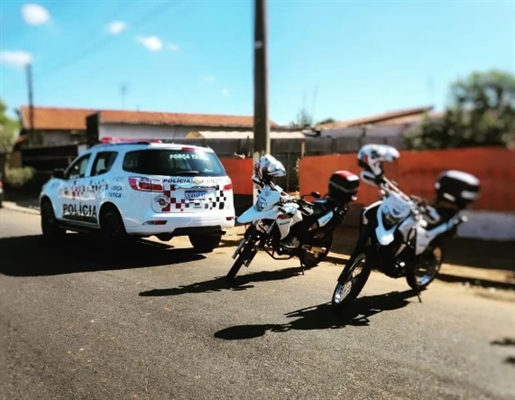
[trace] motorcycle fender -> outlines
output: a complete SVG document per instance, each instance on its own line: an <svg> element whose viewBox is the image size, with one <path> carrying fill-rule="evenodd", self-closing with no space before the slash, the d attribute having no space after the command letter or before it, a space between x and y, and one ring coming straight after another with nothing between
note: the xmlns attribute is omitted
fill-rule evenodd
<svg viewBox="0 0 515 400"><path fill-rule="evenodd" d="M242 224L246 224L257 220L266 219L273 219L275 220L278 214L278 210L275 208L271 210L267 210L258 212L253 205L237 218L237 222Z"/></svg>

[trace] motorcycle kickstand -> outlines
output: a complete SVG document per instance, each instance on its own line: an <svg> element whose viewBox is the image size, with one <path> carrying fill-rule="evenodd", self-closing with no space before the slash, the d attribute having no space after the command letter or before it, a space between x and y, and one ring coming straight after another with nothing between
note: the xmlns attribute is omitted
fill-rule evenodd
<svg viewBox="0 0 515 400"><path fill-rule="evenodd" d="M421 297L420 294L420 289L419 291L417 287L416 294L418 298L420 304L421 303L422 303Z"/></svg>
<svg viewBox="0 0 515 400"><path fill-rule="evenodd" d="M302 274L303 275L305 275L305 271L303 263L301 261L300 266Z"/></svg>

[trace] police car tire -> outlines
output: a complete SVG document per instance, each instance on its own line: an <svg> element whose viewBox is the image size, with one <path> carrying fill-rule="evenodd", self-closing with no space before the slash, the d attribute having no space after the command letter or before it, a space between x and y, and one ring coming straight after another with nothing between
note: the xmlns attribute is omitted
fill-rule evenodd
<svg viewBox="0 0 515 400"><path fill-rule="evenodd" d="M114 210L110 210L102 214L101 221L101 228L103 232L105 239L108 241L122 242L128 239L128 236L126 232L124 227L123 222L118 212ZM109 232L108 228L111 229L115 228L117 232Z"/></svg>
<svg viewBox="0 0 515 400"><path fill-rule="evenodd" d="M191 243L195 250L202 252L209 252L216 248L219 244L221 240L222 234L217 234L215 235L189 235L190 244Z"/></svg>
<svg viewBox="0 0 515 400"><path fill-rule="evenodd" d="M40 213L41 217L41 225L43 236L46 240L53 242L63 238L66 233L66 230L61 228L57 225L57 221L53 209L52 204L48 201L46 201L42 204Z"/></svg>

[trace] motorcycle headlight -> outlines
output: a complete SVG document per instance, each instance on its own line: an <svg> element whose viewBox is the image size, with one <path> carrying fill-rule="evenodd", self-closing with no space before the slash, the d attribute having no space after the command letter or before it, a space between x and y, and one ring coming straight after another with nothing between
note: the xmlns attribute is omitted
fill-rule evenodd
<svg viewBox="0 0 515 400"><path fill-rule="evenodd" d="M256 203L255 205L255 209L256 207L257 211L261 211L266 207L267 203L263 199L259 198L258 198Z"/></svg>
<svg viewBox="0 0 515 400"><path fill-rule="evenodd" d="M391 213L389 208L385 206L385 209L383 213L382 212L383 222L386 226L392 226L396 224L402 220L401 216L396 216Z"/></svg>

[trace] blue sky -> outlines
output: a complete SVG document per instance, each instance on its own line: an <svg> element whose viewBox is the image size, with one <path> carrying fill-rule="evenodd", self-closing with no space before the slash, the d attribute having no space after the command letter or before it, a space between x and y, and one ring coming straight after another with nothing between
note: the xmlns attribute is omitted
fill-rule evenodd
<svg viewBox="0 0 515 400"><path fill-rule="evenodd" d="M33 64L34 98L36 105L49 106L122 109L157 111L253 115L253 0L179 0L159 1L81 0L27 2L15 0L3 0L0 4L0 95L11 109L27 103L27 87L23 63L31 60ZM515 72L515 1L416 1L380 1L268 0L270 116L277 123L290 123L304 104L317 120L330 117L342 120L399 109L434 104L439 110L444 106L449 83L474 71L495 68ZM121 93L123 83L127 88L124 104Z"/></svg>

